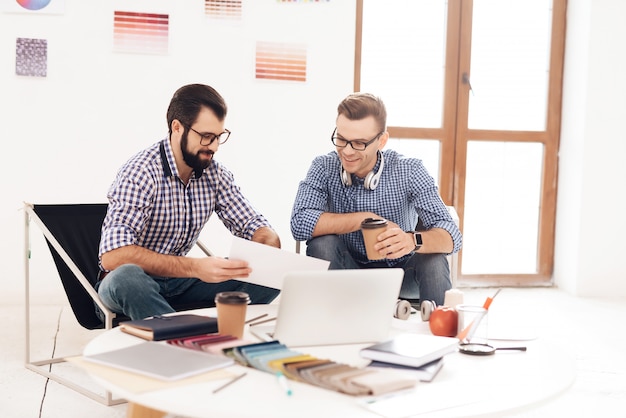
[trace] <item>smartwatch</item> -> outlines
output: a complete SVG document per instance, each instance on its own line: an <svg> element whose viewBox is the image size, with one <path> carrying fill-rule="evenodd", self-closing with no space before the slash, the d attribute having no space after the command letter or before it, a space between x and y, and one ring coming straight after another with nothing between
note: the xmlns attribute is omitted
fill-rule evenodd
<svg viewBox="0 0 626 418"><path fill-rule="evenodd" d="M412 233L414 237L415 245L415 249L414 247L413 252L417 252L421 247L423 243L422 241L422 237L421 233L413 231Z"/></svg>

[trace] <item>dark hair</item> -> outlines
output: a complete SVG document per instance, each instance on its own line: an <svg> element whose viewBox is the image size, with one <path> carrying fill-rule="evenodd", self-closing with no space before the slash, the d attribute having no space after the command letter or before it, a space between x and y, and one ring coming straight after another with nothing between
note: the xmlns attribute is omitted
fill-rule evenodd
<svg viewBox="0 0 626 418"><path fill-rule="evenodd" d="M207 107L213 111L218 120L223 121L227 112L227 106L222 96L214 89L208 85L200 84L191 84L179 88L174 94L170 102L167 112L167 119L169 132L171 136L171 130L172 120L178 119L185 128L190 127L196 120L203 106Z"/></svg>
<svg viewBox="0 0 626 418"><path fill-rule="evenodd" d="M337 109L338 115L342 115L351 120L361 120L372 115L379 125L381 131L386 130L386 119L387 115L385 106L383 102L380 98L368 93L354 93L349 95L339 104Z"/></svg>

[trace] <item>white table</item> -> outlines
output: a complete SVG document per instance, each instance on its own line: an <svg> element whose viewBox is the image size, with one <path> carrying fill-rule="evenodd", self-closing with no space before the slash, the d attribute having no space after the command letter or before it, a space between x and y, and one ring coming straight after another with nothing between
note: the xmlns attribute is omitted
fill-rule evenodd
<svg viewBox="0 0 626 418"><path fill-rule="evenodd" d="M116 395L143 406L173 414L191 417L319 417L324 415L335 417L423 416L442 417L479 416L527 408L556 396L569 387L574 379L575 369L571 357L555 348L546 345L540 340L520 342L529 347L527 352L500 351L491 356L475 356L453 353L446 356L443 368L431 383L419 383L412 391L380 398L366 407L362 398L342 394L295 381L288 381L294 394L288 397L271 374L240 366L228 368L236 374L247 372L246 376L216 394L212 393L213 389L224 384L226 380L214 381L138 394L128 390L115 383L92 374L99 383ZM359 357L358 350L366 344L296 348L300 352L354 365L365 365L367 361ZM93 354L139 343L143 340L123 333L117 328L101 334L86 346L83 354ZM427 323L423 323L417 314L407 322L394 319L394 332L429 332ZM264 313L275 313L276 305L253 305L248 310L249 319ZM196 311L201 314L215 315L213 308ZM245 338L256 340L246 331ZM519 341L508 345L521 345ZM493 345L503 344L500 340Z"/></svg>

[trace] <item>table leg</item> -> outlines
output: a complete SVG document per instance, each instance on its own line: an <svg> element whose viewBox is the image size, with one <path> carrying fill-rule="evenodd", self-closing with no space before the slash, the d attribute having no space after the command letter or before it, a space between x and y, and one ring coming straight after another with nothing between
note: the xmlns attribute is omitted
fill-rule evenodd
<svg viewBox="0 0 626 418"><path fill-rule="evenodd" d="M135 403L129 402L127 409L127 418L161 418L165 417L166 413L158 410L154 409L141 405Z"/></svg>

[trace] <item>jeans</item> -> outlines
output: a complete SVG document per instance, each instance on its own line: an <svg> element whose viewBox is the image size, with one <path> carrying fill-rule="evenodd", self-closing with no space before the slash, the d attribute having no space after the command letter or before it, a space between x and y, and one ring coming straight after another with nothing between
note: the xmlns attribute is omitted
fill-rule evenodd
<svg viewBox="0 0 626 418"><path fill-rule="evenodd" d="M178 304L206 302L206 307L215 306L214 299L217 293L225 291L242 291L248 293L252 304L263 304L272 302L279 294L279 290L234 280L217 283L207 283L195 278L168 278L151 276L144 272L138 265L127 264L121 266L107 274L105 279L97 283L96 288L103 303L113 311L128 316L133 320L175 312L170 303ZM96 313L104 321L104 315L96 305Z"/></svg>
<svg viewBox="0 0 626 418"><path fill-rule="evenodd" d="M306 255L330 261L329 269L385 268L394 267L401 268L405 271L399 297L403 299L412 299L430 300L439 305L443 305L446 290L451 289L450 270L447 258L444 254L428 254L416 253L394 265L390 265L387 260L368 263L361 263L355 260L342 239L336 235L324 235L310 239L307 243Z"/></svg>

